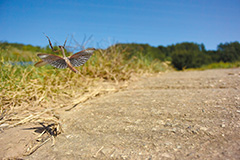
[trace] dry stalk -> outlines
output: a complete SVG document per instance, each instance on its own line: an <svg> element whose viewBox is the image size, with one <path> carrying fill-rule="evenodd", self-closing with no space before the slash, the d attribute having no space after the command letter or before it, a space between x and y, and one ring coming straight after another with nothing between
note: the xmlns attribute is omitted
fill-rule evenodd
<svg viewBox="0 0 240 160"><path fill-rule="evenodd" d="M26 146L26 150L24 154L26 156L30 155L36 151L38 149L45 144L51 139L52 139L52 146L56 145L55 144L55 137L61 133L62 131L61 126L60 128L60 124L53 124L47 125L47 126L42 123L40 123L43 127L44 130L42 132L36 139L34 139L28 143L27 148Z"/></svg>
<svg viewBox="0 0 240 160"><path fill-rule="evenodd" d="M16 126L22 124L32 121L34 118L36 120L37 119L41 116L47 112L54 110L53 109L52 107L51 109L47 109L42 112L38 112L34 114L36 115L31 115L27 117L22 120L21 120L18 122L14 124L8 126L10 127L7 128L11 128Z"/></svg>
<svg viewBox="0 0 240 160"><path fill-rule="evenodd" d="M96 158L98 154L104 147L103 145L95 154L93 157Z"/></svg>

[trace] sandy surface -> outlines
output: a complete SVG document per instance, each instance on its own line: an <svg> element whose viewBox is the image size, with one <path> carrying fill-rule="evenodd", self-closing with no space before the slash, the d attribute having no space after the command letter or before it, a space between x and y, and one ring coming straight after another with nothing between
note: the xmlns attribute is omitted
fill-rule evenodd
<svg viewBox="0 0 240 160"><path fill-rule="evenodd" d="M143 77L138 81L134 82L126 89L116 93L100 96L79 105L70 111L62 113L60 117L64 133L56 137L56 145L51 147L51 141L45 144L30 156L22 156L20 147L24 147L24 143L31 138L33 130L23 130L24 126L15 128L4 131L0 134L0 158L7 157L17 157L25 159L240 159L240 68L234 69L221 69L201 71L173 72L161 74L149 77ZM13 138L16 133L24 135L16 140ZM18 148L18 152L14 152L14 147Z"/></svg>

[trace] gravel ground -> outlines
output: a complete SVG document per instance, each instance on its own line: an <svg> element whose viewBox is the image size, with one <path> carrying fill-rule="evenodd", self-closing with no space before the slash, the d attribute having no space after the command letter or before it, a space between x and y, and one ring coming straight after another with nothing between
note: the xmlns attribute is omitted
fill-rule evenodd
<svg viewBox="0 0 240 160"><path fill-rule="evenodd" d="M63 134L57 136L55 147L48 142L31 155L23 157L25 159L150 159L228 159L235 160L240 159L240 68L233 69L220 69L199 71L172 72L146 77L142 77L137 81L131 82L127 88L119 92L97 97L82 104L67 112L62 113L60 117L62 122ZM2 135L0 142L5 140ZM10 129L5 132L11 132ZM7 157L6 153L3 157Z"/></svg>

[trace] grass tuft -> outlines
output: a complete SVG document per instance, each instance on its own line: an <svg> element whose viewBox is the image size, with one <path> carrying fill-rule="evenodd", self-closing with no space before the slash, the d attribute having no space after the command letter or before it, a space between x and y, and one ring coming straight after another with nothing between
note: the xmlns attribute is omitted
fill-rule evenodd
<svg viewBox="0 0 240 160"><path fill-rule="evenodd" d="M57 69L48 65L43 67L37 68L32 65L19 65L11 62L22 61L38 62L38 59L35 52L23 51L13 48L8 48L4 50L0 50L1 54L0 61L1 68L0 69L1 78L0 91L0 124L7 124L7 125L20 122L28 117L35 117L35 113L42 113L46 114L45 119L50 116L54 118L55 113L58 109L71 107L75 104L87 99L92 96L95 96L103 92L115 90L117 89L113 87L108 90L107 87L102 87L106 82L110 84L117 84L128 81L133 74L153 73L163 71L166 69L166 65L157 60L153 60L141 54L130 59L127 58L130 53L126 53L126 48L114 45L105 50L96 50L93 56L82 66L77 68L81 74L76 74L68 69ZM32 118L28 121L35 121L39 120L39 115L37 119Z"/></svg>

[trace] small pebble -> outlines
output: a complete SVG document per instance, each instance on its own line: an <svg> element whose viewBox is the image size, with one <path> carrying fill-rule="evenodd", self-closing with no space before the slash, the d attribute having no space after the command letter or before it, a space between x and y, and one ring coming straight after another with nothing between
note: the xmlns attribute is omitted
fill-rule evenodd
<svg viewBox="0 0 240 160"><path fill-rule="evenodd" d="M179 145L176 147L179 149L181 149L181 146Z"/></svg>
<svg viewBox="0 0 240 160"><path fill-rule="evenodd" d="M173 128L172 131L174 133L176 133L177 129L175 128Z"/></svg>
<svg viewBox="0 0 240 160"><path fill-rule="evenodd" d="M205 127L200 127L200 130L207 131L209 129Z"/></svg>
<svg viewBox="0 0 240 160"><path fill-rule="evenodd" d="M175 157L171 154L167 153L164 153L163 152L162 157L168 158L172 158L171 159Z"/></svg>
<svg viewBox="0 0 240 160"><path fill-rule="evenodd" d="M219 125L223 128L225 127L225 124L223 124Z"/></svg>

